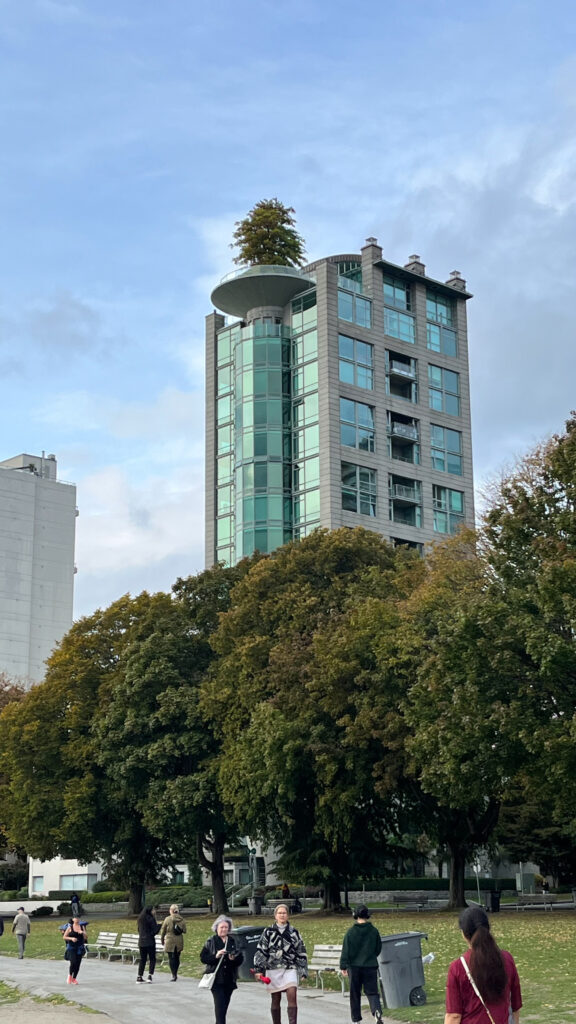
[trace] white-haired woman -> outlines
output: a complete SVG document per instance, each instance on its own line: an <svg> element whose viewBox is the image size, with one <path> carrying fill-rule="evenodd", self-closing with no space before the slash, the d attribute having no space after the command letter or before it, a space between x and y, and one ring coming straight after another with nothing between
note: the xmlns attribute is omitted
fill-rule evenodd
<svg viewBox="0 0 576 1024"><path fill-rule="evenodd" d="M300 978L307 977L307 957L305 945L298 931L290 925L288 918L288 907L284 904L279 904L275 911L275 925L264 929L255 952L254 963L258 977L265 975L271 979L268 989L271 994L271 1013L273 1024L281 1024L281 994L285 991L288 1005L287 1010L289 1024L297 1024L297 988Z"/></svg>
<svg viewBox="0 0 576 1024"><path fill-rule="evenodd" d="M234 937L231 933L233 928L232 920L225 915L220 915L212 925L213 935L209 937L200 953L201 962L206 965L206 974L217 972L211 989L214 1001L215 1017L215 1024L226 1024L226 1016L232 993L237 986L236 979L238 968L243 960L243 955L238 949Z"/></svg>
<svg viewBox="0 0 576 1024"><path fill-rule="evenodd" d="M168 955L168 959L172 974L171 980L175 982L177 978L180 961L180 956L184 945L183 936L186 931L186 925L182 917L179 912L179 906L175 904L170 906L170 912L162 924L160 932L160 938Z"/></svg>

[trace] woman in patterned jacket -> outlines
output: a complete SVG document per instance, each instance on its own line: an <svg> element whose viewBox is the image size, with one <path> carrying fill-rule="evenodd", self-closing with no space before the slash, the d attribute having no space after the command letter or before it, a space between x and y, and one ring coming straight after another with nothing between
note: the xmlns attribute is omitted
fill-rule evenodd
<svg viewBox="0 0 576 1024"><path fill-rule="evenodd" d="M271 993L271 1013L273 1024L281 1024L281 993L286 992L289 1024L297 1024L297 987L300 978L307 977L307 957L305 945L298 931L290 925L288 918L288 907L284 904L279 904L275 911L275 924L264 929L255 952L254 965L257 971L256 977L267 976L270 980L269 989Z"/></svg>

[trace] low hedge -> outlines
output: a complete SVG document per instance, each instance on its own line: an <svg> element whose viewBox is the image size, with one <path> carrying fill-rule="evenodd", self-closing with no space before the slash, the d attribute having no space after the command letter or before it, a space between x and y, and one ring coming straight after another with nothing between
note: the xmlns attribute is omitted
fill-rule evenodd
<svg viewBox="0 0 576 1024"><path fill-rule="evenodd" d="M168 887L159 887L146 893L146 906L154 906L160 904L167 904L176 903L182 907L200 908L208 906L208 901L213 895L211 887L201 887L172 886Z"/></svg>
<svg viewBox="0 0 576 1024"><path fill-rule="evenodd" d="M449 879L432 877L396 877L368 880L354 879L348 885L348 891L355 891L365 889L369 891L411 891L415 890L444 891L449 890ZM480 890L516 890L516 880L512 878L479 878ZM477 889L477 881L475 876L471 878L465 878L465 890Z"/></svg>

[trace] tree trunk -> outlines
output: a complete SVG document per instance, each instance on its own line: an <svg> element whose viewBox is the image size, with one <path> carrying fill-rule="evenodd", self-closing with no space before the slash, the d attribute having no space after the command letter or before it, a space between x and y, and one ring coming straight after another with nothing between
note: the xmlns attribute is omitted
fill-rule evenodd
<svg viewBox="0 0 576 1024"><path fill-rule="evenodd" d="M326 911L332 911L339 910L341 906L340 885L340 880L338 876L333 875L325 882L324 889L324 897L322 909Z"/></svg>
<svg viewBox="0 0 576 1024"><path fill-rule="evenodd" d="M213 900L212 911L217 915L230 912L224 886L224 850L226 838L223 833L212 837L198 836L198 854L200 864L210 873L213 893ZM206 856L206 849L211 853L211 859Z"/></svg>
<svg viewBox="0 0 576 1024"><path fill-rule="evenodd" d="M131 881L129 888L129 913L133 915L139 915L143 908L143 899L144 885L142 881Z"/></svg>
<svg viewBox="0 0 576 1024"><path fill-rule="evenodd" d="M449 844L451 858L450 859L449 900L448 909L458 909L466 906L465 893L465 868L467 848L454 842Z"/></svg>

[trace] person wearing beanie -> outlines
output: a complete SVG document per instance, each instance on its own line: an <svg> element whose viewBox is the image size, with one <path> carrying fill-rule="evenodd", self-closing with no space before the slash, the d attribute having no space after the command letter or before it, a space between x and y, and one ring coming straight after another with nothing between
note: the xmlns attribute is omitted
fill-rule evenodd
<svg viewBox="0 0 576 1024"><path fill-rule="evenodd" d="M370 921L370 912L365 905L360 905L353 913L356 922L345 934L340 961L341 974L350 978L350 1009L353 1024L361 1021L361 1004L362 988L368 1000L371 1012L378 1023L382 1021L381 1004L378 989L378 959L382 946L380 934Z"/></svg>

